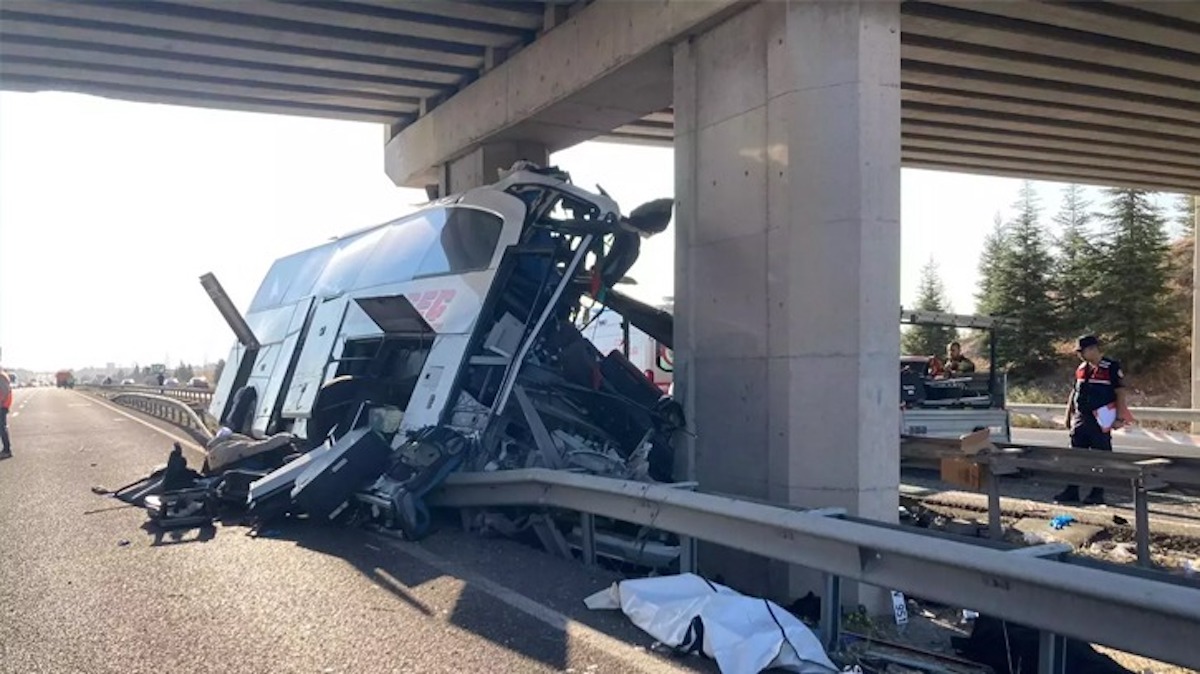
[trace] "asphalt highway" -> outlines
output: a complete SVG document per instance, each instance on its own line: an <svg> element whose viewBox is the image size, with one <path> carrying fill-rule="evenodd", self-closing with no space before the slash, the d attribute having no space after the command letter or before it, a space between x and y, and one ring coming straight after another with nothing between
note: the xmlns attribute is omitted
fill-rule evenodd
<svg viewBox="0 0 1200 674"><path fill-rule="evenodd" d="M616 612L588 612L582 600L616 578L505 540L486 539L447 527L420 544L405 543L365 531L293 521L256 538L236 524L189 532L178 538L154 534L143 511L91 492L91 486L120 487L164 463L172 441L157 424L77 392L45 388L18 390L10 422L15 457L0 462L0 672L8 673L331 672L575 672L582 674L641 672L716 671L694 658L673 661L649 650L651 641Z"/></svg>
<svg viewBox="0 0 1200 674"><path fill-rule="evenodd" d="M1166 457L1183 457L1200 458L1200 438L1185 434L1143 429L1138 426L1113 432L1113 447L1117 451ZM1012 432L1013 441L1017 443L1058 447L1069 447L1069 435L1066 430L1014 428Z"/></svg>

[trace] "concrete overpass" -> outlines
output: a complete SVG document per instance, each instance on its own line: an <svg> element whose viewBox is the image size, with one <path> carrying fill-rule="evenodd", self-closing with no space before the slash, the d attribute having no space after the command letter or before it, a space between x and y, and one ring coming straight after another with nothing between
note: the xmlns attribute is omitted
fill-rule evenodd
<svg viewBox="0 0 1200 674"><path fill-rule="evenodd" d="M0 86L24 90L70 90L128 99L380 122L386 125L385 168L396 184L458 190L486 181L517 158L543 159L551 152L597 136L673 144L676 156L678 368L681 396L697 429L692 468L707 488L802 505L843 506L864 517L895 518L898 474L895 306L899 304L900 165L1200 193L1200 2L1115 0L1095 3L697 0L485 3L364 0L296 4L253 0L221 3L192 0L96 4L14 1L0 5ZM761 579L782 595L803 579L775 566L763 566L745 587ZM715 555L707 568L719 573L742 561Z"/></svg>
<svg viewBox="0 0 1200 674"><path fill-rule="evenodd" d="M742 0L707 0L663 3L538 1L493 3L413 0L295 3L263 1L166 0L98 3L10 0L0 6L0 81L5 89L74 91L124 99L374 122L388 125L390 171L398 182L417 187L436 178L428 169L466 151L475 141L502 138L543 143L553 151L596 136L671 145L674 134L671 43L700 34L708 24L746 7ZM903 163L907 166L1198 192L1200 184L1200 3L1123 0L1087 3L997 2L903 2L900 17ZM457 125L454 134L430 130L452 116L479 122L479 126ZM497 101L504 101L504 115L487 115ZM429 114L452 99L449 109Z"/></svg>

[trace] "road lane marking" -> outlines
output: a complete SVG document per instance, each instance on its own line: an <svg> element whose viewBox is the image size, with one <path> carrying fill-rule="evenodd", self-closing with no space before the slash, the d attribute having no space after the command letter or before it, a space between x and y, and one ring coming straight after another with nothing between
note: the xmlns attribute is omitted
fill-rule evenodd
<svg viewBox="0 0 1200 674"><path fill-rule="evenodd" d="M466 583L468 587L480 590L507 605L583 643L593 647L621 660L641 672L680 672L679 668L647 652L635 644L628 643L581 623L560 612L470 570L464 565L443 557L414 543L399 540L387 533L375 531L402 551L418 560Z"/></svg>
<svg viewBox="0 0 1200 674"><path fill-rule="evenodd" d="M207 453L205 449L191 440L158 427L148 422L122 410L107 401L95 399L92 402L103 406L120 415L181 444L197 452L202 456L206 456ZM86 395L81 392L76 395Z"/></svg>

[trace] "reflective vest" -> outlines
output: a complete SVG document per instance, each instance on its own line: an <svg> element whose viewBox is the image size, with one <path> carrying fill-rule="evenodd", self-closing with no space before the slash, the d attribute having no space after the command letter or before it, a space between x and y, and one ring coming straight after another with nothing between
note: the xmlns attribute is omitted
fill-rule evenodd
<svg viewBox="0 0 1200 674"><path fill-rule="evenodd" d="M13 401L13 393L11 385L11 381L6 373L0 373L0 377L2 377L8 385L6 388L6 393L2 400L0 398L0 408L6 409L10 409Z"/></svg>

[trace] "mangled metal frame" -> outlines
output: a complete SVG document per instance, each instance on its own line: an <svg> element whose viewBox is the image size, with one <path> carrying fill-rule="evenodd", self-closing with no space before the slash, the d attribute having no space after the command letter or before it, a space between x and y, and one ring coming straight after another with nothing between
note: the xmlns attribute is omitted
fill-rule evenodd
<svg viewBox="0 0 1200 674"><path fill-rule="evenodd" d="M522 164L490 186L432 202L426 209L474 208L493 203L506 222L500 248L484 282L476 282L473 289L485 291L477 309L449 347L438 354L439 326L419 299L429 286L417 277L378 293L348 291L345 298L314 298L296 304L291 317L274 320L292 325L268 374L252 393L260 434L294 423L314 447L324 438L317 429L333 428L332 442L349 427L318 423L320 393L305 392L295 371L304 355L329 341L345 350L350 343L342 322L355 303L366 312L371 301L389 300L407 306L433 337L421 365L421 382L435 381L428 390L414 389L407 398L389 469L359 492L360 515L399 528L415 539L428 529L423 497L451 471L541 467L580 471L627 479L670 482L673 463L673 444L684 423L681 409L617 352L601 355L573 325L586 297L601 304L636 259L642 237L663 231L671 216L671 200L649 202L625 217L608 194L588 192L572 184L564 172ZM212 412L224 420L234 402L233 390L245 387L246 372L266 371L257 352L226 370L244 381L219 382ZM338 358L332 353L307 369L309 383L319 365L321 392L338 382ZM321 343L316 338L321 312L340 315L332 339L320 325ZM297 400L309 401L309 416L290 421L278 412L288 409L295 413ZM514 197L524 208L515 241L511 235ZM545 521L537 528L562 549L562 537L545 531ZM442 376L453 378L450 387L432 388ZM624 307L639 304L615 294ZM358 404L383 402L360 397ZM384 332L383 322L367 311ZM329 304L343 300L347 309ZM239 334L243 347L252 342Z"/></svg>

